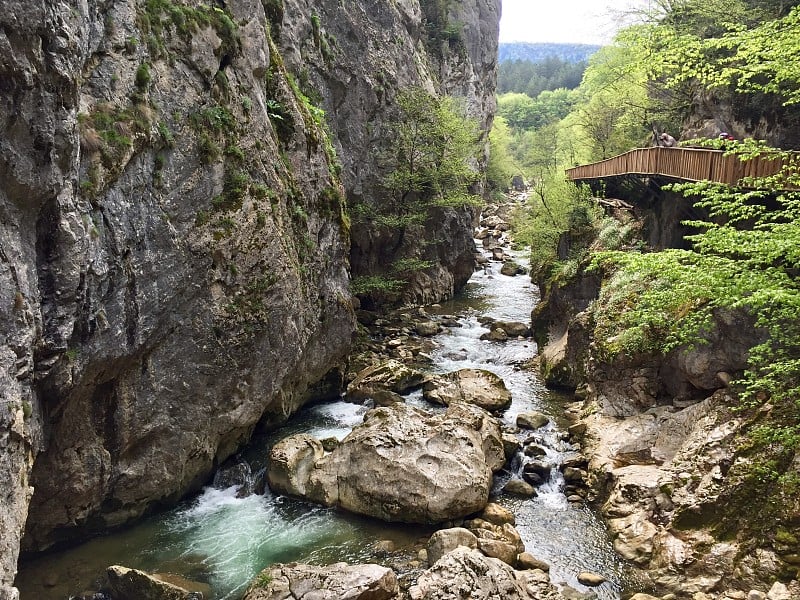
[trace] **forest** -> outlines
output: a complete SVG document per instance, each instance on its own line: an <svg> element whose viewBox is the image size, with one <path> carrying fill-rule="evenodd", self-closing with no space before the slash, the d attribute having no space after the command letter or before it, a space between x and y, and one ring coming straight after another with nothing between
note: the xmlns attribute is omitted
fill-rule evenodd
<svg viewBox="0 0 800 600"><path fill-rule="evenodd" d="M800 144L800 3L772 0L657 0L640 22L621 31L612 43L592 56L577 88L542 91L532 97L521 90L500 96L498 114L491 136L490 188L502 192L514 174L523 174L530 188L526 204L517 214L518 242L531 247L531 268L539 286L591 272L602 275L604 284L593 312L595 355L609 362L640 353L657 355L706 343L713 336L714 319L726 311L741 311L750 316L755 332L747 368L730 384L736 399L730 409L746 421L736 454L751 465L740 473L740 494L755 495L763 500L751 513L746 528L757 537L794 522L800 478L796 464L800 440L800 290L800 178L795 151ZM786 157L788 166L776 177L745 181L731 187L705 182L675 185L669 189L693 201L703 216L686 223L698 233L689 237L689 248L651 251L635 240L632 229L606 216L590 198L590 190L565 182L564 169L651 145L653 131L672 133L683 144L720 148L745 160L769 152ZM558 248L565 235L579 241L589 225L595 231L591 242L572 244L568 256L559 255ZM720 132L733 132L736 142L722 142L716 138Z"/></svg>

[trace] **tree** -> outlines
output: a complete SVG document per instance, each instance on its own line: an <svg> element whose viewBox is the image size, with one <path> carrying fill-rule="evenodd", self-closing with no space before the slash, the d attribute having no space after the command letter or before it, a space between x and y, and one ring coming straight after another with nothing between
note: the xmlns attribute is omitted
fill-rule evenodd
<svg viewBox="0 0 800 600"><path fill-rule="evenodd" d="M389 124L388 139L392 140L390 150L383 156L390 173L383 179L383 186L390 193L385 212L418 222L425 217L427 207L433 204L460 204L480 201L469 192L469 187L479 179L475 166L478 149L477 124L466 117L454 99L447 97L439 98L420 88L410 88L397 95L397 114Z"/></svg>
<svg viewBox="0 0 800 600"><path fill-rule="evenodd" d="M491 190L505 191L511 180L519 171L511 154L512 136L511 130L503 117L497 116L494 121L493 127L489 135L490 149L489 159L486 171L487 184Z"/></svg>
<svg viewBox="0 0 800 600"><path fill-rule="evenodd" d="M507 93L498 97L497 113L502 116L511 128L517 130L524 130L531 129L540 125L541 117L540 111L534 99L523 93Z"/></svg>

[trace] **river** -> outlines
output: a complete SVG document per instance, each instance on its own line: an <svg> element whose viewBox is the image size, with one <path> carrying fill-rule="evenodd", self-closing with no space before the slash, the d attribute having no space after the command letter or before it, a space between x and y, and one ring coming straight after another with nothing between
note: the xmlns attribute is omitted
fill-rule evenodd
<svg viewBox="0 0 800 600"><path fill-rule="evenodd" d="M17 583L23 600L63 600L97 588L107 565L119 564L152 572L168 572L202 583L215 600L238 600L254 576L269 563L297 561L324 564L338 561L395 563L404 552L412 559L421 540L431 533L423 527L393 526L266 492L240 497L236 487L221 488L207 487L198 495L167 512L144 520L138 525L97 538L65 551L47 554L21 563ZM537 295L526 276L511 277L499 274L500 263L492 263L493 268L476 272L458 298L430 311L457 316L461 326L448 328L434 338L433 368L440 373L463 368L485 368L503 377L514 398L503 419L511 425L522 411L539 410L551 416L551 423L536 433L549 461L557 464L576 451L564 438L563 406L567 399L545 389L534 372L525 366L536 353L532 340L511 340L502 344L479 340L486 330L477 319L484 315L500 320L528 322ZM530 500L500 495L495 499L515 513L519 531L529 552L551 565L550 578L584 592L593 591L600 600L616 600L625 591L640 591L629 567L614 552L601 521L584 503L568 503L563 492L564 480L555 468L551 479L538 488L539 496ZM271 441L302 430L320 438L335 436L341 440L362 418L367 407L339 401L305 408L282 429L269 435ZM240 456L256 476L264 471L270 440L258 436ZM578 583L576 577L583 570L601 574L609 580L592 591ZM383 558L374 556L373 545L379 540L391 540L398 550ZM433 410L417 392L409 395L407 401ZM496 490L500 489L509 472L498 475Z"/></svg>

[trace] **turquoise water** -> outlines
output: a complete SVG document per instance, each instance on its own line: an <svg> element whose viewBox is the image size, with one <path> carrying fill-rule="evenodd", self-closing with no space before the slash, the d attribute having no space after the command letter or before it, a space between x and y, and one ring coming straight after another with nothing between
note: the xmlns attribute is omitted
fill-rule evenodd
<svg viewBox="0 0 800 600"><path fill-rule="evenodd" d="M416 542L431 534L427 529L405 526L391 527L384 523L267 492L239 497L237 486L221 489L207 487L197 496L174 509L129 528L97 538L65 551L45 555L22 564L16 584L20 588L22 600L64 600L85 590L98 589L107 565L118 564L151 572L176 574L204 585L201 589L217 600L232 600L240 597L256 574L271 563L297 561L324 564L335 562L374 562L372 548L376 541L391 540L398 549L413 553ZM367 408L349 403L338 402L303 410L280 434L287 435L302 430L318 437L344 437L355 424L359 423ZM269 445L264 438L257 438L243 455L257 472L265 463Z"/></svg>

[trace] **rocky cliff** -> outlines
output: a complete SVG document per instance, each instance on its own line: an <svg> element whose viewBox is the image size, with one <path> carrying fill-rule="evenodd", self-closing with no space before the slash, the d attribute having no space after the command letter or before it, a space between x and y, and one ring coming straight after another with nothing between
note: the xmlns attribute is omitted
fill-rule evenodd
<svg viewBox="0 0 800 600"><path fill-rule="evenodd" d="M750 436L781 415L771 404L746 411L731 384L747 367L750 348L764 341L766 333L756 325L755 317L742 309L716 309L704 333L705 343L677 347L666 353L622 350L612 355L601 348L606 339L597 332L606 311L619 309L608 301L615 284L597 273L580 270L576 276L542 285L543 301L532 315L542 349L540 364L549 384L577 390L576 422L569 429L586 454L595 499L605 518L617 552L646 571L659 593L685 598L717 593L721 597L742 597L750 590L766 592L778 580L786 582L797 578L797 537L792 533L797 523L798 499L780 490L758 464L768 458L776 474L782 469L787 480L797 477L797 462L792 452L784 452L779 444L755 450ZM670 228L670 215L677 219L682 210L648 207L641 197L626 197L634 204L639 233L654 247L663 242L682 243L676 221ZM796 580L784 597L796 597Z"/></svg>
<svg viewBox="0 0 800 600"><path fill-rule="evenodd" d="M11 0L0 17L0 213L3 225L0 231L0 482L4 509L0 515L0 598L15 597L13 578L25 521L24 549L33 551L132 520L201 486L215 466L238 448L259 421L280 422L313 395L313 387L348 351L354 324L348 281L350 234L344 199L372 193L379 187L369 133L379 126L389 97L408 83L465 96L472 113L484 123L491 121L499 3L495 0L455 2L444 17L461 28L457 53L446 40L432 46L422 7L416 2L232 0L215 4L188 0L92 0L76 4ZM449 209L442 217L437 262L422 297L446 296L465 274L470 214Z"/></svg>

